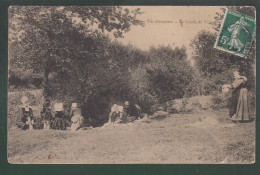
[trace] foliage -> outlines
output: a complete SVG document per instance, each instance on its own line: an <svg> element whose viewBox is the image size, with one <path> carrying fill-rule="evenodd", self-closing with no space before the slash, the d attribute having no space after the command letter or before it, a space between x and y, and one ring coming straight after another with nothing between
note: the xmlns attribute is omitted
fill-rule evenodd
<svg viewBox="0 0 260 175"><path fill-rule="evenodd" d="M143 108L147 113L151 112L151 106L155 106L157 105L176 98L182 98L186 92L187 86L192 79L192 70L190 66L187 61L186 48L177 48L173 49L169 47L161 46L158 48L150 48L149 52L145 55L144 64L140 65L133 71L131 71L131 75L130 82L131 91L135 98L138 102Z"/></svg>
<svg viewBox="0 0 260 175"><path fill-rule="evenodd" d="M70 74L71 68L72 66L79 65L80 73L78 77L80 85L87 84L83 81L91 81L87 79L89 70L85 67L80 67L81 66L87 66L81 62L86 62L90 63L96 60L100 52L95 52L102 46L103 40L101 40L102 36L105 31L111 32L116 37L122 37L124 33L130 30L131 25L143 25L142 21L137 20L136 16L141 14L140 9L138 9L131 11L126 8L118 7L73 7L69 6L65 7L48 7L32 6L24 7L14 6L9 8L10 20L9 26L10 30L9 40L11 53L10 54L10 64L12 68L14 65L27 68L25 69L33 69L34 73L39 73L43 74L43 82L44 96L46 97L52 95L52 91L49 87L49 83L48 76L52 71L64 74ZM10 71L15 71L15 69Z"/></svg>
<svg viewBox="0 0 260 175"><path fill-rule="evenodd" d="M213 105L212 104L213 109L217 110L225 108L229 107L228 106L230 101L231 95L230 93L227 94L215 92L216 93L213 93L212 101Z"/></svg>
<svg viewBox="0 0 260 175"><path fill-rule="evenodd" d="M172 49L169 47L160 47L156 49L151 47L150 54L150 58L151 60L149 65L148 63L146 68L148 76L149 82L150 82L149 87L151 87L150 92L151 94L155 94L159 101L160 102L164 102L173 99L178 98L182 98L185 93L186 87L192 78L192 70L188 63L187 59L186 48L178 48Z"/></svg>
<svg viewBox="0 0 260 175"><path fill-rule="evenodd" d="M219 90L221 85L230 83L235 80L233 78L233 73L234 69L239 69L242 75L246 75L248 79L248 89L255 89L255 52L254 54L255 46L255 42L252 43L252 48L247 59L224 52L218 50L214 48L214 43L216 40L216 35L212 33L206 31L202 31L198 33L198 34L191 43L191 45L194 49L195 55L192 57L195 61L195 66L198 70L200 74L197 74L198 79L203 80L198 82L201 90L202 94L207 95Z"/></svg>

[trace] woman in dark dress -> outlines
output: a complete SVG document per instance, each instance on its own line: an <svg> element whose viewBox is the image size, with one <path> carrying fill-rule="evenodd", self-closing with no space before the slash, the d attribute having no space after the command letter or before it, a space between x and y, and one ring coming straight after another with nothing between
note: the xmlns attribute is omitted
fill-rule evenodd
<svg viewBox="0 0 260 175"><path fill-rule="evenodd" d="M21 119L24 124L25 125L21 128L24 130L31 129L33 128L34 121L33 116L33 112L31 107L27 105L26 105L22 107L21 106L22 112L22 119Z"/></svg>
<svg viewBox="0 0 260 175"><path fill-rule="evenodd" d="M238 71L235 71L234 74L235 81L230 85L230 87L232 91L232 95L229 106L229 113L230 119L231 117L233 121L248 121L250 120L249 109L249 104L248 91L246 86L247 78L244 76L240 76Z"/></svg>
<svg viewBox="0 0 260 175"><path fill-rule="evenodd" d="M50 125L52 118L53 120L52 113L50 104L50 100L47 99L44 104L43 106L43 110L41 112L41 116L43 124L43 129L48 130L50 129Z"/></svg>
<svg viewBox="0 0 260 175"><path fill-rule="evenodd" d="M139 105L136 104L132 105L134 104L130 104L128 103L130 102L126 101L124 106L123 107L123 121L126 122L131 122L133 121L141 118L141 109Z"/></svg>
<svg viewBox="0 0 260 175"><path fill-rule="evenodd" d="M54 120L52 124L52 128L58 130L65 130L66 128L66 120L65 122L66 117L64 113L63 103L58 103L54 105L54 112L55 110Z"/></svg>
<svg viewBox="0 0 260 175"><path fill-rule="evenodd" d="M22 116L21 120L23 123L22 129L25 130L29 129L29 130L33 129L34 120L32 108L33 107L29 106L29 102L28 102L29 100L27 96L23 96L21 99L22 105L21 107L22 111Z"/></svg>

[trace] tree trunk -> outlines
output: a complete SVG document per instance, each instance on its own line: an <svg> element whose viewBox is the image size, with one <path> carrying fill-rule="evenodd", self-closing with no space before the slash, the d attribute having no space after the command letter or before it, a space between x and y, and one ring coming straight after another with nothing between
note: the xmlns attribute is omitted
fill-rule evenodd
<svg viewBox="0 0 260 175"><path fill-rule="evenodd" d="M48 76L49 78L49 73L50 73L48 69L45 69L44 71L44 75L42 84L43 90L43 95L45 99L46 100L49 96L50 98L51 93L50 95L49 81Z"/></svg>
<svg viewBox="0 0 260 175"><path fill-rule="evenodd" d="M198 96L201 96L200 89L198 83L197 84L197 90Z"/></svg>

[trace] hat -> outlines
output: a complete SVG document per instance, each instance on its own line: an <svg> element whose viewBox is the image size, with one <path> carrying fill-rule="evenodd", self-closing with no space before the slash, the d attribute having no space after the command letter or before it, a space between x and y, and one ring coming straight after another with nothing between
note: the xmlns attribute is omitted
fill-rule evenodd
<svg viewBox="0 0 260 175"><path fill-rule="evenodd" d="M71 105L72 108L77 108L77 103L72 103L72 107Z"/></svg>
<svg viewBox="0 0 260 175"><path fill-rule="evenodd" d="M63 105L63 103L57 103L55 104L54 105L54 111L63 111L64 110Z"/></svg>

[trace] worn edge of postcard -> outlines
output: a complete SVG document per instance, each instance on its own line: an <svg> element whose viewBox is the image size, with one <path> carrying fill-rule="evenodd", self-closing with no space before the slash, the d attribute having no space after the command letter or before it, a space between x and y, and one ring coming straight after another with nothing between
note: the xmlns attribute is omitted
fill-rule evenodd
<svg viewBox="0 0 260 175"><path fill-rule="evenodd" d="M255 37L256 27L256 10L255 13L255 17L253 17L249 16L249 17L254 19L255 26L254 31L252 35L252 38L250 42L249 50L247 54L247 55L240 54L236 52L227 50L222 48L222 47L217 46L219 39L221 33L224 25L224 23L226 19L228 12L229 11L233 11L231 12L237 13L242 15L246 15L241 13L240 13L236 11L231 10L227 8L226 9L223 20L221 24L220 30L217 37L216 41L214 45L214 49L215 48L222 51L227 52L231 54L233 54L241 57L247 59L248 54L250 50L252 47L252 42ZM246 16L248 16L247 14Z"/></svg>

